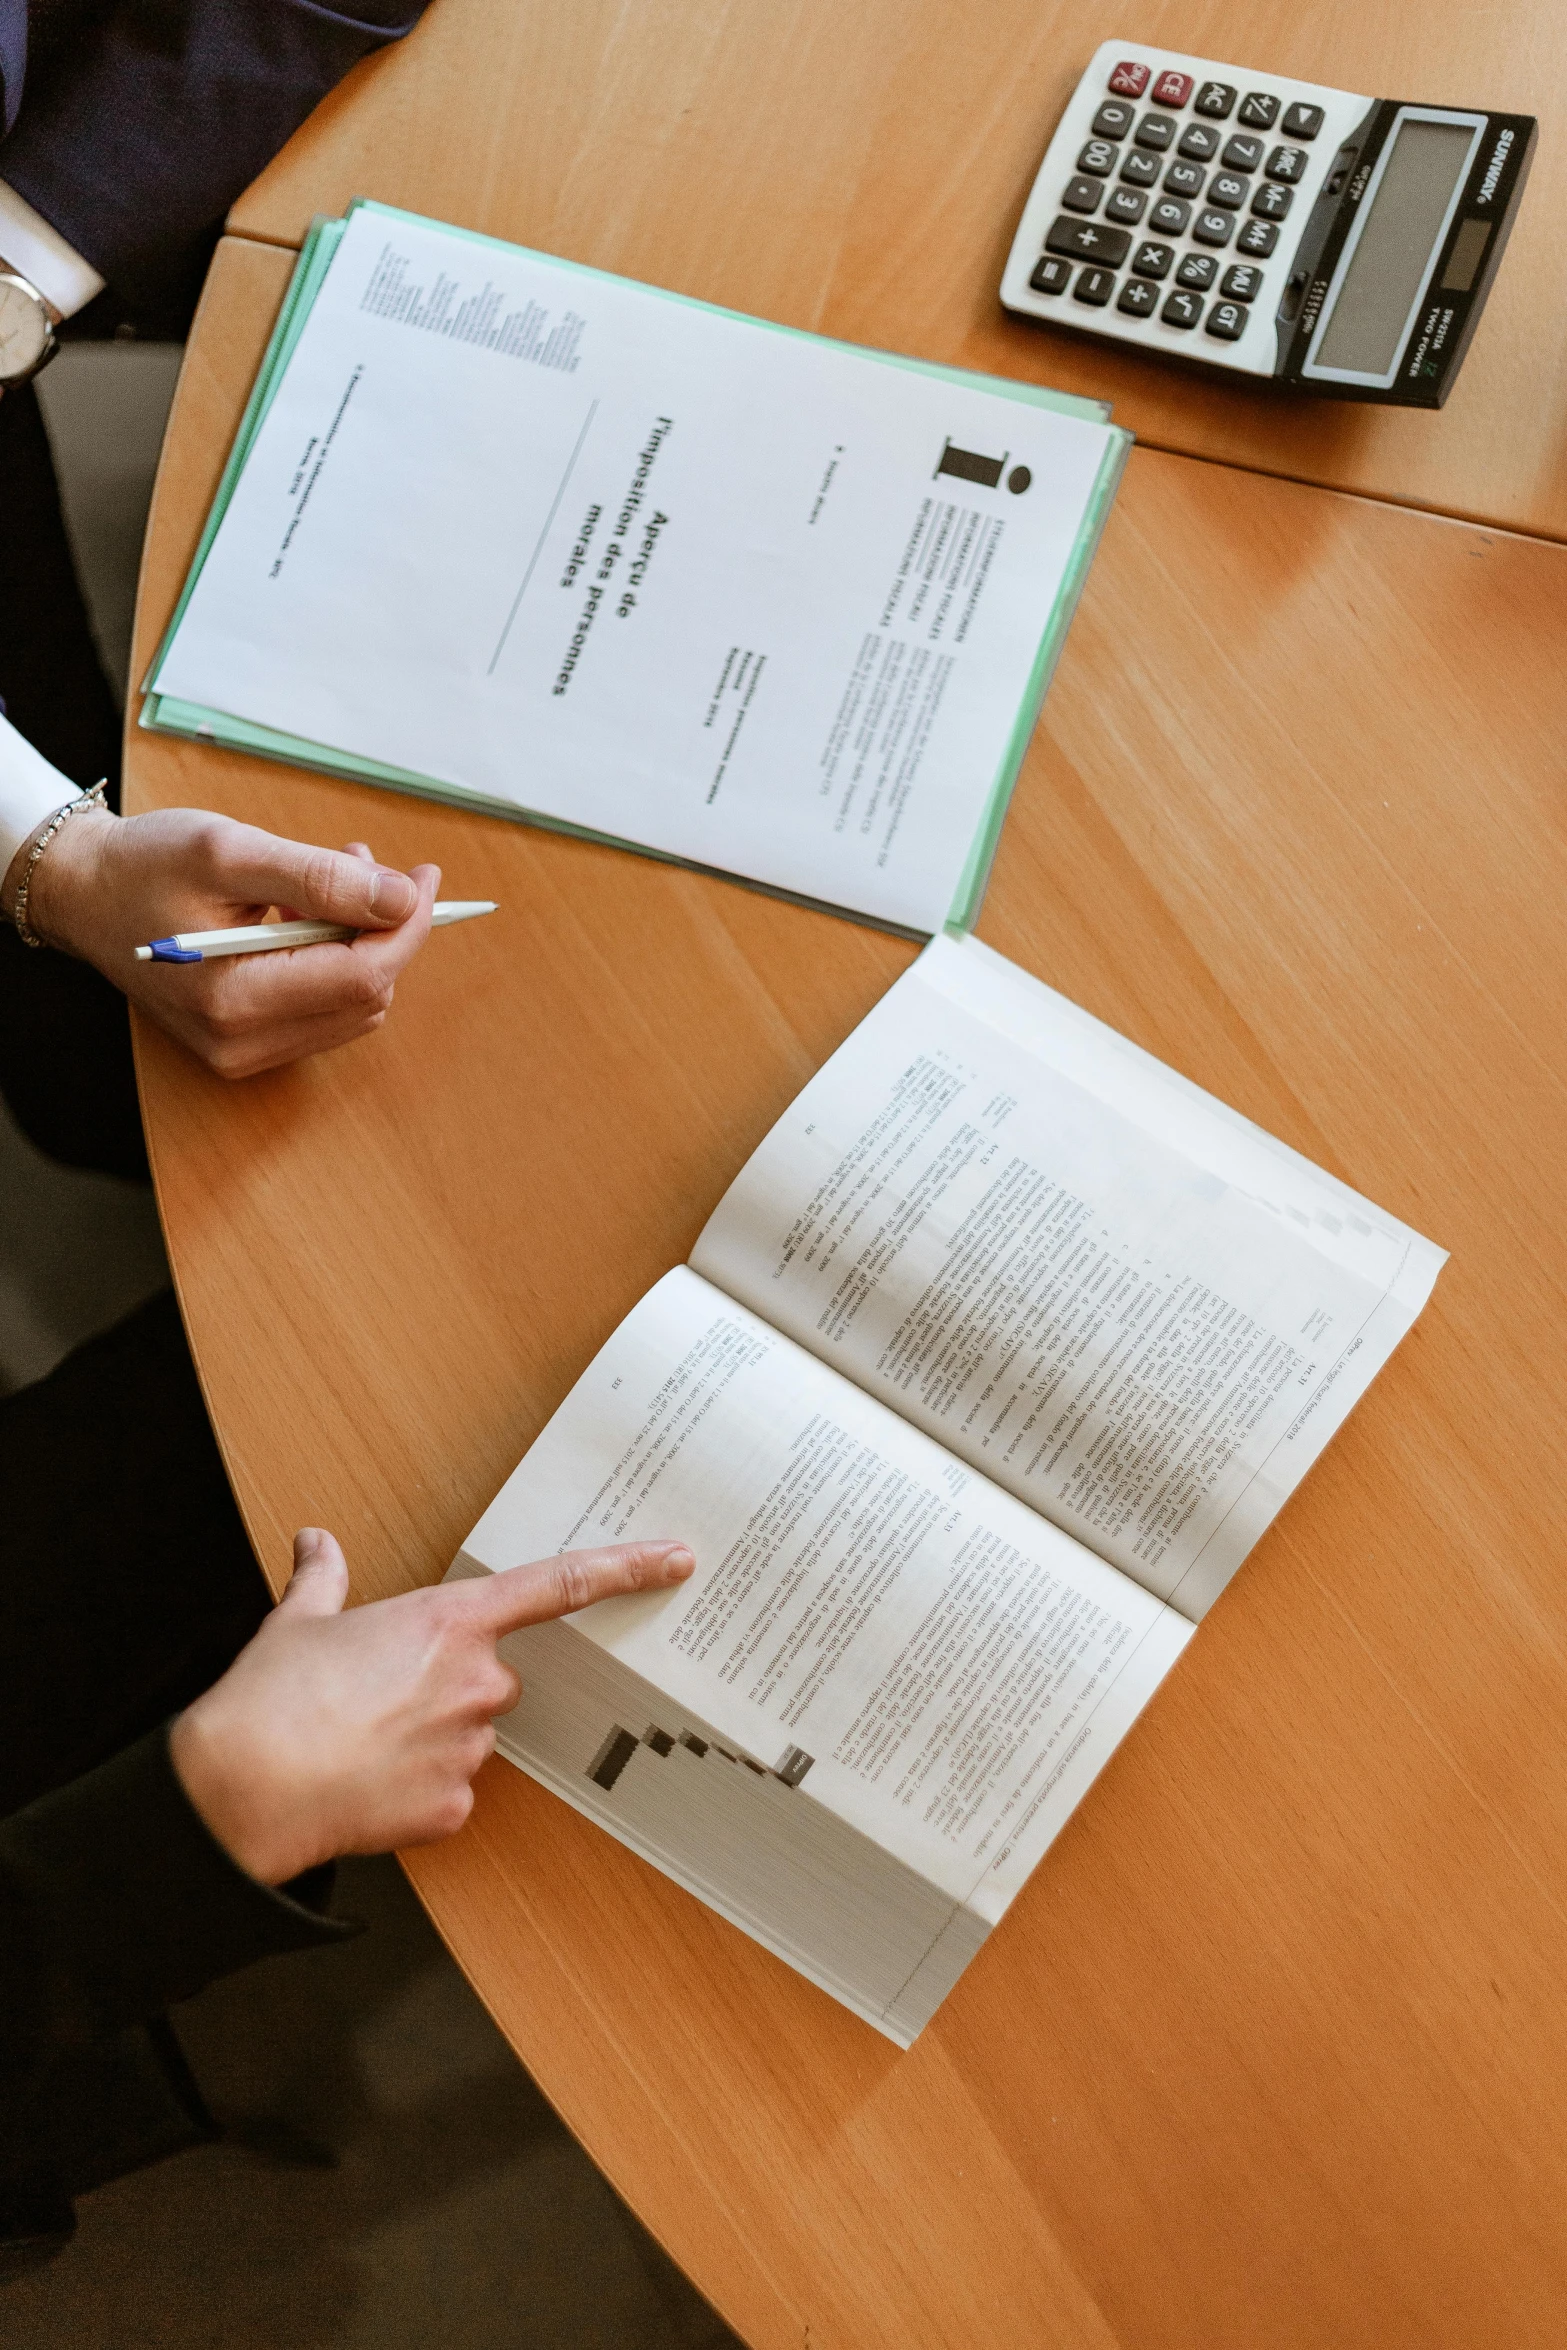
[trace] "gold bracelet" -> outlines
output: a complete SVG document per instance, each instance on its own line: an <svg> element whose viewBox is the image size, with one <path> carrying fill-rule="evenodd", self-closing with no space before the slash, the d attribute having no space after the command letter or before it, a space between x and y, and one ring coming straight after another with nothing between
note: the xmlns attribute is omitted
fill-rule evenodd
<svg viewBox="0 0 1567 2350"><path fill-rule="evenodd" d="M47 942L30 927L27 918L27 909L31 885L38 864L49 844L68 819L84 811L107 812L105 798L107 779L101 779L95 786L56 811L34 839L18 885L11 912L12 922L23 944L31 948L41 948Z"/></svg>

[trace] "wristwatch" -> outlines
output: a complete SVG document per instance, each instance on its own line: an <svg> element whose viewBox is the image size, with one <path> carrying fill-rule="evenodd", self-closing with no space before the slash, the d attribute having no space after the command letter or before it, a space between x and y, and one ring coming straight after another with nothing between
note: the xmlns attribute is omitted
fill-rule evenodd
<svg viewBox="0 0 1567 2350"><path fill-rule="evenodd" d="M54 356L58 347L55 332L63 317L31 281L0 258L0 391L26 383Z"/></svg>

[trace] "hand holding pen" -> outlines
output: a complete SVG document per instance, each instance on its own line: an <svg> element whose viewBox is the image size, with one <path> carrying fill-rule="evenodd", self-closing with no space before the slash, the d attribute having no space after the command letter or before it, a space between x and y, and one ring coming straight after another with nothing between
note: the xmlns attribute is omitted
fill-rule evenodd
<svg viewBox="0 0 1567 2350"><path fill-rule="evenodd" d="M29 904L30 922L49 944L92 963L217 1074L236 1079L347 1043L382 1025L398 978L428 937L439 868L421 863L406 873L376 863L367 845L355 842L341 853L285 839L210 812L179 808L126 818L87 812L63 826L36 867ZM136 946L169 934L257 925L272 907L348 930L352 937L296 953L246 952L174 970L136 957Z"/></svg>

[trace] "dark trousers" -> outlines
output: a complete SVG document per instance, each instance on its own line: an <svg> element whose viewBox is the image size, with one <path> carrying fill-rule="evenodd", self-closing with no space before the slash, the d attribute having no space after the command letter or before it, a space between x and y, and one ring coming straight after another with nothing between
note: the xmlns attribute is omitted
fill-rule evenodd
<svg viewBox="0 0 1567 2350"><path fill-rule="evenodd" d="M267 1595L222 1469L172 1295L165 1294L68 1356L48 1377L0 1401L0 1822L123 1753L216 1680L265 1615ZM85 786L106 775L117 801L119 720L92 638L65 533L50 453L35 395L29 389L0 397L0 692L9 720L71 780ZM70 1166L145 1182L147 1170L124 999L90 967L51 950L31 950L0 924L0 1095L34 1146ZM165 2025L153 2023L59 2057L36 2115L16 2116L18 2144L0 2147L0 2252L61 2241L71 2225L66 2194L180 2144L201 2128L201 2107Z"/></svg>
<svg viewBox="0 0 1567 2350"><path fill-rule="evenodd" d="M120 720L96 651L65 532L52 462L36 395L26 387L0 396L0 699L13 726L72 781L85 788L107 777L112 805L118 805ZM0 1090L18 1123L39 1148L64 1163L146 1180L147 1166L130 1052L128 1012L123 997L90 966L49 951L27 950L8 924L0 924Z"/></svg>
<svg viewBox="0 0 1567 2350"><path fill-rule="evenodd" d="M221 1673L264 1614L266 1595L217 1453L172 1298L166 1295L74 1352L46 1379L0 1404L0 1816L105 1759L184 1704ZM30 389L0 396L0 688L10 722L76 783L118 777L118 713L93 643L63 524L52 462L36 398ZM36 1147L67 1164L145 1181L147 1172L124 998L91 967L50 950L28 950L7 925L0 927L0 1095Z"/></svg>

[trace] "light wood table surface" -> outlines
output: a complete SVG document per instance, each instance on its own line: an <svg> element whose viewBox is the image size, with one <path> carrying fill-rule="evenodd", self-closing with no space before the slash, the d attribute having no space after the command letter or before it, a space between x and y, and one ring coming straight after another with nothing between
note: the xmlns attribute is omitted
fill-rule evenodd
<svg viewBox="0 0 1567 2350"><path fill-rule="evenodd" d="M251 237L297 245L312 217L366 195L807 329L1103 396L1145 443L1567 539L1567 36L1560 0L1321 0L1309 8L1279 0L878 0L647 0L438 0L411 39L368 62L318 113L234 209L230 226ZM1008 316L996 291L1024 198L1067 98L1101 40L1124 37L1377 96L1518 110L1542 118L1534 171L1488 306L1445 410L1431 413L1328 402L1223 382Z"/></svg>
<svg viewBox="0 0 1567 2350"><path fill-rule="evenodd" d="M1228 467L1136 452L1024 771L980 927L984 938L1452 1250L1430 1309L1236 1582L988 1945L910 2054L895 2049L502 1761L486 1766L469 1828L407 1864L442 1933L519 2054L621 2192L755 2350L1545 2350L1567 2323L1567 1546L1561 1519L1567 1397L1567 782L1567 549ZM362 835L387 859L439 858L448 895L497 895L503 915L442 939L410 969L384 1032L326 1060L226 1089L144 1025L137 1042L155 1173L178 1285L212 1412L249 1527L276 1583L296 1522L335 1526L364 1596L432 1579L615 1321L675 1261L768 1123L910 959L907 944L628 855L147 735L130 737L130 805L198 802L331 843ZM288 253L232 238L220 250L182 377L157 493L141 592L139 661L168 616L291 262Z"/></svg>

